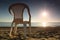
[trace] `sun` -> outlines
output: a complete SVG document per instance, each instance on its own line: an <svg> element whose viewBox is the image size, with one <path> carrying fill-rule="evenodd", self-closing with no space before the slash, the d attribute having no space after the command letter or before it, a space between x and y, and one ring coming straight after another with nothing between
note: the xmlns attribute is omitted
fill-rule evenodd
<svg viewBox="0 0 60 40"><path fill-rule="evenodd" d="M47 16L47 12L45 11L43 11L42 14L43 17L46 17Z"/></svg>

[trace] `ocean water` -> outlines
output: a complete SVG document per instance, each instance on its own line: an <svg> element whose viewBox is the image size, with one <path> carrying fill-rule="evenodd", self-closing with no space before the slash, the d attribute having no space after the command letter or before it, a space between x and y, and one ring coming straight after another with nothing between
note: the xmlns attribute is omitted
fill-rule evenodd
<svg viewBox="0 0 60 40"><path fill-rule="evenodd" d="M11 27L11 23L13 22L0 22L0 27ZM49 22L45 24L47 25L45 26L60 26L60 22ZM31 25L32 27L43 26L43 24L39 22L32 22ZM23 25L24 24L20 24L16 26L22 27ZM27 26L28 26L28 25L27 24Z"/></svg>

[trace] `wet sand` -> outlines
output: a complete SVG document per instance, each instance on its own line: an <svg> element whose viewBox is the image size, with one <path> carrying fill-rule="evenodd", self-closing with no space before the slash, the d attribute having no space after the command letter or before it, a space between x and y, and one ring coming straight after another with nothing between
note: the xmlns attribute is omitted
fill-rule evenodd
<svg viewBox="0 0 60 40"><path fill-rule="evenodd" d="M49 27L41 27L35 26L37 27L31 27L32 32L33 31L37 31L42 30L47 31L51 30L50 31L54 30L55 31L59 31L60 30L60 26L53 27L47 26ZM11 28L12 27L0 27L0 31L9 31ZM17 27L19 31L23 31L24 29L24 27ZM29 30L29 27L25 28L28 30Z"/></svg>

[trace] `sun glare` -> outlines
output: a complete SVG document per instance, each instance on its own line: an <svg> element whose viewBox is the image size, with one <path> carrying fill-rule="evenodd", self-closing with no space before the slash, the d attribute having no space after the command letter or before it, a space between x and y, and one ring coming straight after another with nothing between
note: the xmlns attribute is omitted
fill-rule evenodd
<svg viewBox="0 0 60 40"><path fill-rule="evenodd" d="M47 23L46 22L42 22L42 26L44 27L48 26L46 25Z"/></svg>

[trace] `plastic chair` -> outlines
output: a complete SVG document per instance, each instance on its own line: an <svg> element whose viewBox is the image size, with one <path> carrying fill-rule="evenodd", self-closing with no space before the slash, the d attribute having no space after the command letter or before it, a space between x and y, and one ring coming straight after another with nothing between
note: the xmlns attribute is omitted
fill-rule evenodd
<svg viewBox="0 0 60 40"><path fill-rule="evenodd" d="M13 27L12 27L14 23L15 25L14 30L14 34L18 33L17 32L17 24L23 24L25 26L27 24L29 24L29 30L31 34L31 17L30 10L28 6L29 5L27 5L23 3L16 3L9 6L9 13L14 16L14 17L13 21L11 25L10 36L12 35ZM25 7L27 9L29 17L29 21L23 21L23 14ZM29 33L29 35L30 35L30 34Z"/></svg>

